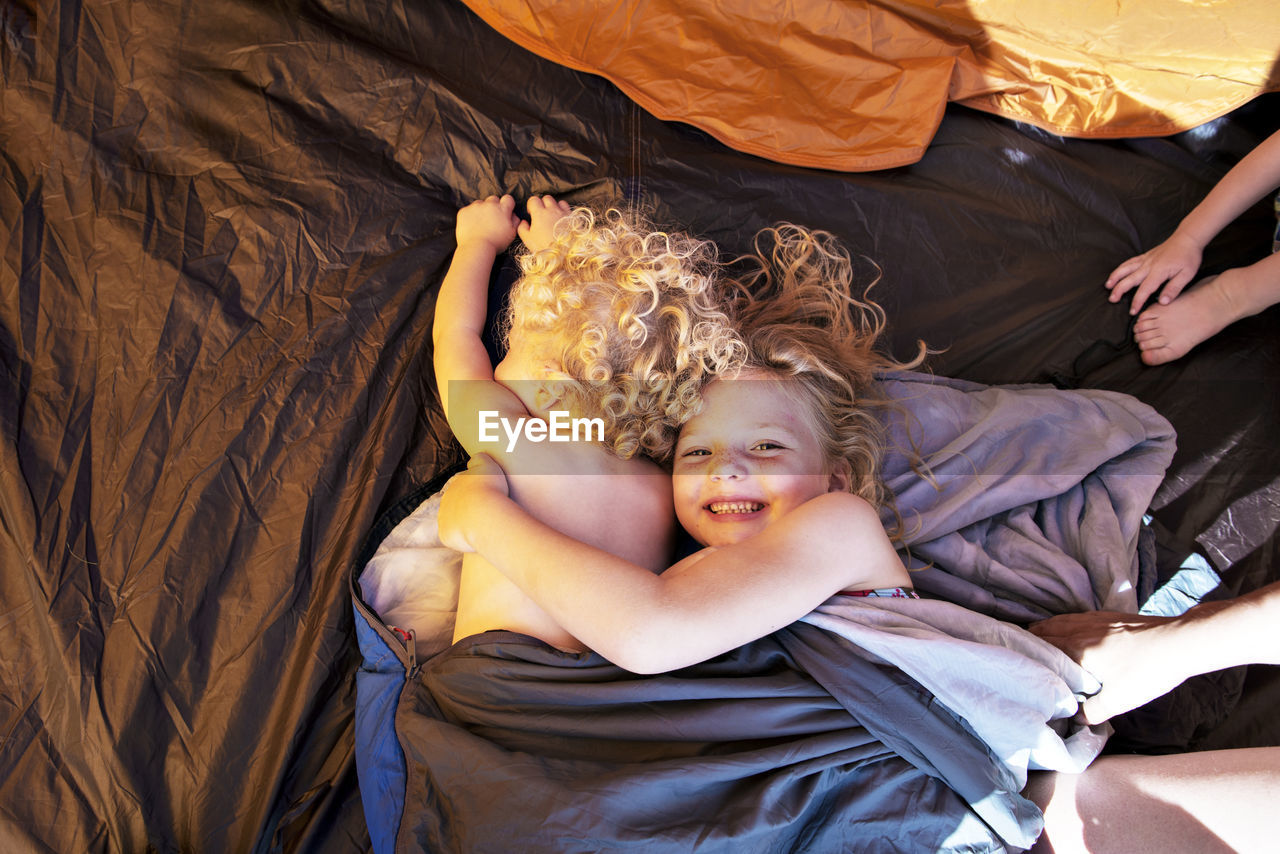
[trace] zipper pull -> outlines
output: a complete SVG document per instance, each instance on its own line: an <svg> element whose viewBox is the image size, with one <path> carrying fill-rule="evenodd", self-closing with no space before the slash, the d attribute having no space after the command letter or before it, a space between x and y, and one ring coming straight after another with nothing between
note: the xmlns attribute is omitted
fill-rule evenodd
<svg viewBox="0 0 1280 854"><path fill-rule="evenodd" d="M406 648L408 659L408 665L407 669L410 674L416 669L416 646L415 633L413 629L405 629L395 626L388 626L388 629L394 633L400 640Z"/></svg>

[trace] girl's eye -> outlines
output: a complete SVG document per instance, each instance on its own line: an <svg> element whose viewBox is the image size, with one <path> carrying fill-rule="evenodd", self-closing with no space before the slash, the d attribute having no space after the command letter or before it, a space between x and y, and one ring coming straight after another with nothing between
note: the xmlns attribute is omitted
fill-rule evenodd
<svg viewBox="0 0 1280 854"><path fill-rule="evenodd" d="M752 450L762 451L775 450L781 450L784 446L774 442L764 441L755 444L752 448Z"/></svg>
<svg viewBox="0 0 1280 854"><path fill-rule="evenodd" d="M690 449L681 454L682 457L692 457L709 455L709 451L705 449Z"/></svg>

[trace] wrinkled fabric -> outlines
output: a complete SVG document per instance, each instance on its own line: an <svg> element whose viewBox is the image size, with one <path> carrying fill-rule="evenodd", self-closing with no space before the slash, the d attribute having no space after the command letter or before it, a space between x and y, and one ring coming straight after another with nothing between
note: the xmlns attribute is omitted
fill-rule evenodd
<svg viewBox="0 0 1280 854"><path fill-rule="evenodd" d="M1217 117L1261 93L1280 88L1280 25L1270 0L1236 0L1230 3L1083 3L1069 8L1007 0L878 0L780 4L758 0L692 6L670 0L603 4L582 0L466 0L485 21L519 45L557 63L604 76L657 117L690 123L740 151L800 166L857 171L903 166L921 159L950 100L1071 136L1114 137L1171 134Z"/></svg>
<svg viewBox="0 0 1280 854"><path fill-rule="evenodd" d="M1084 728L1069 720L1078 712L1080 698L1092 695L1102 688L1095 678L1060 651L1018 627L939 600L894 601L890 598L865 602L837 595L803 618L803 622L846 639L877 660L899 668L967 724L1024 787L1029 770L1052 770L1080 774L1097 755L1109 734L1109 727Z"/></svg>
<svg viewBox="0 0 1280 854"><path fill-rule="evenodd" d="M430 327L436 289L452 251L456 208L494 192L559 194L576 204L649 204L659 221L689 229L740 253L755 230L781 219L829 229L884 270L874 293L890 317L889 344L900 357L921 337L936 349L934 372L989 383L1045 381L1129 391L1174 425L1179 447L1153 511L1177 540L1204 548L1230 593L1278 578L1277 505L1280 341L1274 312L1240 322L1178 363L1145 369L1131 347L1124 308L1106 303L1100 284L1114 264L1162 239L1225 171L1280 121L1269 95L1211 124L1164 140L1070 140L951 104L922 160L891 172L837 173L783 166L733 151L686 125L657 121L601 78L548 62L513 45L458 2L12 0L0 8L0 733L0 834L16 851L368 851L354 760L355 675L360 671L348 594L349 575L373 520L457 458L431 379ZM1229 725L1194 736L1217 747L1277 738L1277 694L1254 673ZM1205 273L1253 259L1275 231L1273 211L1252 208L1207 248Z"/></svg>
<svg viewBox="0 0 1280 854"><path fill-rule="evenodd" d="M882 470L900 519L916 589L995 617L1024 623L1056 614L1090 610L1137 611L1140 574L1138 541L1143 519L1174 454L1175 438L1171 424L1149 406L1130 396L1094 389L1064 390L1051 387L993 387L908 372L886 380L886 395L900 407L890 421L890 448ZM881 513L887 526L896 523L892 507ZM912 461L917 454L927 475Z"/></svg>
<svg viewBox="0 0 1280 854"><path fill-rule="evenodd" d="M491 852L517 849L534 854L604 850L671 852L870 851L1003 851L1000 837L966 805L965 797L981 802L1003 831L1021 839L1039 833L1039 811L1012 791L1013 778L960 723L897 670L877 666L837 637L800 625L693 667L654 677L631 675L592 653L567 655L523 635L492 631L466 639L428 662L407 688L396 722L408 769L405 819L401 822L396 850Z"/></svg>

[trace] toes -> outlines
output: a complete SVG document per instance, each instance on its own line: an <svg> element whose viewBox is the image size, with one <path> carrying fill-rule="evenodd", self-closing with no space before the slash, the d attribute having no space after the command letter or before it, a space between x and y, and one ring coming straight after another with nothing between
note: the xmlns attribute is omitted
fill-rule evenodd
<svg viewBox="0 0 1280 854"><path fill-rule="evenodd" d="M1166 337L1161 329L1154 327L1151 327L1139 330L1135 330L1134 339L1144 350L1166 345Z"/></svg>

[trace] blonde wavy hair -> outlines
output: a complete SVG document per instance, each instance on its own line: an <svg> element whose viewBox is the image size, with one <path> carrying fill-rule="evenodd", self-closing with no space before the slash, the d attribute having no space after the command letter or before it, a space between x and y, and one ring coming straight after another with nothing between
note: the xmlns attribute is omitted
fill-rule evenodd
<svg viewBox="0 0 1280 854"><path fill-rule="evenodd" d="M897 540L903 529L894 502L881 477L881 464L886 448L886 429L877 411L892 406L876 377L881 371L919 367L929 352L922 341L914 358L902 363L880 351L878 343L887 323L883 309L866 295L880 278L879 267L860 298L854 294L854 271L850 256L831 233L784 223L763 230L755 237L754 252L736 259L727 305L749 349L747 368L784 379L809 412L829 464L844 460L849 465L849 490L879 507L888 506L898 522L890 533Z"/></svg>
<svg viewBox="0 0 1280 854"><path fill-rule="evenodd" d="M508 337L512 329L548 334L554 344L553 356L566 376L556 390L566 404L584 415L604 419L605 445L624 460L638 453L665 463L672 453L677 430L700 407L702 386L715 375L734 371L745 360L746 348L722 306L718 282L719 258L715 244L679 233L656 230L642 214L611 209L600 216L581 206L557 223L552 246L519 257L521 276L513 287L502 325Z"/></svg>

